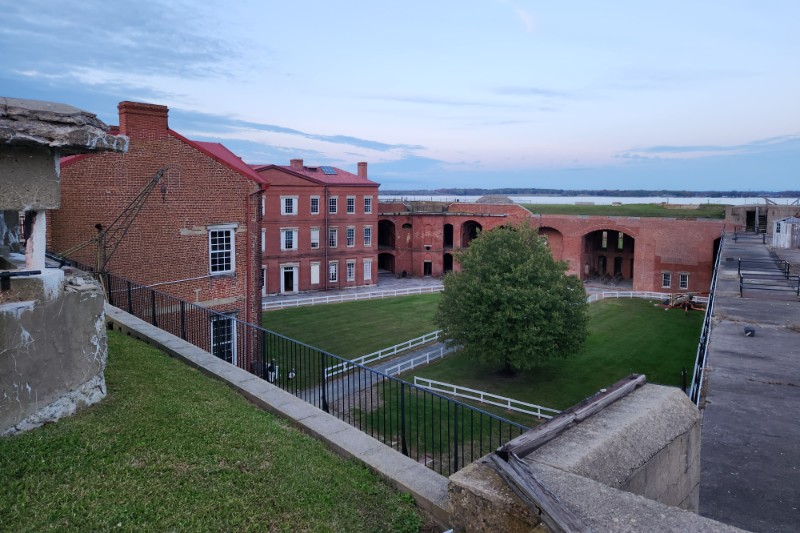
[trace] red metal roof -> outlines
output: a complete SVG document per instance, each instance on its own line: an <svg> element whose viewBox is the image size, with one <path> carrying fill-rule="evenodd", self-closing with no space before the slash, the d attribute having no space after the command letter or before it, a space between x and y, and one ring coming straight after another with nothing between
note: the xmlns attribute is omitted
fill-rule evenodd
<svg viewBox="0 0 800 533"><path fill-rule="evenodd" d="M379 184L366 178L362 178L357 175L336 167L330 167L335 169L336 174L325 174L320 167L308 166L304 166L300 169L289 166L271 165L250 165L255 171L262 171L272 169L276 169L302 177L321 184L328 185L367 186L379 186Z"/></svg>
<svg viewBox="0 0 800 533"><path fill-rule="evenodd" d="M218 143L195 141L189 139L169 129L170 134L178 138L235 171L259 184L266 185L267 181L256 172L239 157L229 150L223 145Z"/></svg>

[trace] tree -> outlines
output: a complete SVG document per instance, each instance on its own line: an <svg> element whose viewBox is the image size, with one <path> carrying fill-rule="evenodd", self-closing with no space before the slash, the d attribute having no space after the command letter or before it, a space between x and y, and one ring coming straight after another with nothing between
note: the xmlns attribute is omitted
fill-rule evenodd
<svg viewBox="0 0 800 533"><path fill-rule="evenodd" d="M467 356L476 361L502 363L503 370L510 373L533 368L552 357L565 357L577 353L585 341L588 321L586 295L582 282L574 276L566 276L567 264L553 260L545 239L526 223L513 227L502 227L480 233L467 249L458 252L457 257L462 271L448 273L444 279L444 288L436 316L436 322L443 331L444 338L462 347Z"/></svg>

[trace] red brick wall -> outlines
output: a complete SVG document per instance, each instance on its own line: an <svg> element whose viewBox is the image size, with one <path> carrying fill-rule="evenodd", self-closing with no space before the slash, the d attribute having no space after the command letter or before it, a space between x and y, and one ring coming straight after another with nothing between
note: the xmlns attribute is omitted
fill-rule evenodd
<svg viewBox="0 0 800 533"><path fill-rule="evenodd" d="M144 111L138 117L133 106L122 113L122 133L130 135L130 146L127 154L102 154L81 158L61 168L62 206L51 214L49 248L58 253L94 236L96 222L108 226L136 196L160 168L166 168L163 178L150 195L107 266L111 272L146 285L159 284L159 290L193 302L201 302L218 311L236 312L239 319L260 324L260 253L259 186L166 130L166 107L138 104ZM235 224L235 274L210 277L208 225ZM95 262L95 245L74 254L75 259L91 265Z"/></svg>
<svg viewBox="0 0 800 533"><path fill-rule="evenodd" d="M334 289L377 284L378 200L378 186L322 185L273 167L259 172L270 184L266 200L266 212L262 223L266 233L266 248L263 258L263 264L267 270L267 294L282 293L282 267L287 266L296 266L298 291ZM281 229L296 229L298 240L295 250L281 250ZM282 215L281 200L284 196L297 197L297 215ZM328 264L333 261L338 262L338 282L328 282ZM336 248L328 248L328 230L331 226L337 228L338 235ZM346 271L347 261L356 261L355 279L347 282ZM319 263L320 273L318 284L311 284L311 263ZM311 228L319 228L319 248L311 249ZM354 228L355 238L354 246L348 247L346 243L346 234L348 226ZM328 213L328 197L337 196L337 214ZM370 246L364 246L364 227L372 227L372 242ZM319 196L319 214L311 214L311 196ZM364 279L364 259L372 261L370 281ZM355 197L355 213L349 215L346 210L348 197ZM364 196L372 197L372 213L364 213Z"/></svg>

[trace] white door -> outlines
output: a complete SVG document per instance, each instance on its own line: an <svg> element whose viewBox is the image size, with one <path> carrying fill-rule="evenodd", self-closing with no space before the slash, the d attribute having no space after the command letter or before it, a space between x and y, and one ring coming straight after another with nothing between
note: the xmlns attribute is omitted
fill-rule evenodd
<svg viewBox="0 0 800 533"><path fill-rule="evenodd" d="M296 265L285 265L281 267L281 293L291 293L298 292L299 278L298 273L299 267Z"/></svg>

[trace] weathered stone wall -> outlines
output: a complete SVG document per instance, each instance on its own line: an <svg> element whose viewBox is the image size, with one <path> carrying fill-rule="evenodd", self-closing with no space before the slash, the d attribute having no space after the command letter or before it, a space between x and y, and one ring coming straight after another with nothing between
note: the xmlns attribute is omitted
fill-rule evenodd
<svg viewBox="0 0 800 533"><path fill-rule="evenodd" d="M106 393L103 372L107 355L106 335L104 326L103 295L99 286L81 277L67 278L64 291L50 291L41 280L31 279L20 285L15 282L11 289L19 296L35 296L33 300L10 301L0 304L0 436L27 430L71 414L81 407L99 401Z"/></svg>
<svg viewBox="0 0 800 533"><path fill-rule="evenodd" d="M533 471L546 474L539 481L595 530L607 530L611 524L616 531L664 530L657 525L663 519L687 526L688 530L700 530L714 523L687 511L697 512L700 474L700 413L679 389L648 384L568 430L526 457L525 461ZM529 531L535 527L542 527L536 514L521 504L513 493L485 462L476 462L451 477L450 490L451 513L456 529L467 531ZM613 508L600 511L595 507L603 500L613 499ZM587 500L574 494L577 487L593 497Z"/></svg>

